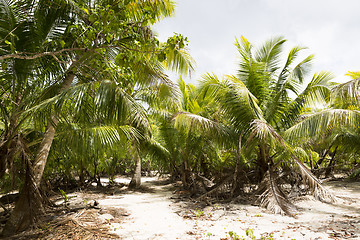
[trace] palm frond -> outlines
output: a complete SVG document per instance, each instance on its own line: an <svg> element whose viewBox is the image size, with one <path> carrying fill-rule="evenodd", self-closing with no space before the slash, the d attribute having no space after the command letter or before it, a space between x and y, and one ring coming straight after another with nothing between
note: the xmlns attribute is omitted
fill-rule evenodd
<svg viewBox="0 0 360 240"><path fill-rule="evenodd" d="M135 1L129 1L127 5L126 6L127 11L130 13L130 17L136 21L143 20L144 16L151 14L151 13L154 14L154 23L165 17L169 17L173 15L175 11L175 4L173 1L169 0L155 0L151 1L143 0L139 0Z"/></svg>
<svg viewBox="0 0 360 240"><path fill-rule="evenodd" d="M348 73L344 75L349 76L353 79L355 79L360 78L360 71L348 71Z"/></svg>
<svg viewBox="0 0 360 240"><path fill-rule="evenodd" d="M257 103L257 98L250 92L242 81L233 76L224 76L222 80L219 80L217 76L212 74L208 74L203 76L203 80L199 88L203 97L206 93L209 96L213 96L220 106L225 115L226 115L232 124L234 126L239 129L248 128L250 123L255 119L262 119L262 112L260 108Z"/></svg>
<svg viewBox="0 0 360 240"><path fill-rule="evenodd" d="M292 79L296 79L301 85L304 81L304 77L309 73L314 57L314 55L310 55L308 56L294 67L290 73L289 77Z"/></svg>
<svg viewBox="0 0 360 240"><path fill-rule="evenodd" d="M280 214L295 217L296 210L297 210L296 206L291 203L286 196L282 190L280 189L278 184L276 183L274 174L271 169L266 172L263 181L261 182L258 191L262 194L258 197L257 201L260 206L265 208L271 211L276 214Z"/></svg>
<svg viewBox="0 0 360 240"><path fill-rule="evenodd" d="M262 142L274 142L282 146L286 146L286 144L284 140L277 132L273 127L263 120L255 119L251 124L250 133L249 137L247 141L247 144L249 144L255 139Z"/></svg>
<svg viewBox="0 0 360 240"><path fill-rule="evenodd" d="M310 107L309 108L318 106L320 104L325 104L329 100L330 92L330 88L331 84L330 81L333 77L332 73L328 72L321 72L314 75L312 79L303 91L303 92L298 95L293 101L289 103L285 112L284 113L283 118L287 120L285 122L288 127L292 125L295 121L297 121L300 115L306 107Z"/></svg>
<svg viewBox="0 0 360 240"><path fill-rule="evenodd" d="M289 91L293 91L297 95L300 88L300 85L303 81L304 76L306 72L306 66L310 64L310 60L311 59L307 58L297 65L295 68L291 69L291 65L295 60L298 54L303 48L296 46L289 51L287 60L276 81L271 87L270 96L266 105L265 119L271 123L276 125L277 129L282 127L277 125L281 122L282 114L286 110L287 104L290 100Z"/></svg>
<svg viewBox="0 0 360 240"><path fill-rule="evenodd" d="M303 161L301 162L307 162L309 159L309 155L312 153L308 153L304 148L300 147L294 147L292 150L292 154L296 156L298 160L299 159Z"/></svg>
<svg viewBox="0 0 360 240"><path fill-rule="evenodd" d="M143 150L148 154L154 159L159 161L163 161L166 159L170 158L171 154L167 148L165 147L159 142L152 138L150 139L149 139L144 143L145 147Z"/></svg>
<svg viewBox="0 0 360 240"><path fill-rule="evenodd" d="M279 64L282 50L283 46L286 41L283 37L276 37L274 38L269 40L264 43L255 53L255 58L257 62L261 62L265 63L265 71L270 72L274 72L279 69Z"/></svg>
<svg viewBox="0 0 360 240"><path fill-rule="evenodd" d="M0 53L4 53L3 45L5 40L11 41L11 35L10 33L14 31L16 27L17 23L17 19L14 12L13 11L13 6L15 3L15 1L1 0L0 3L0 40Z"/></svg>
<svg viewBox="0 0 360 240"><path fill-rule="evenodd" d="M335 109L329 109L323 111L306 116L305 119L299 122L287 130L286 130L284 134L286 138L292 141L302 137L305 136L309 137L318 136L334 129L334 127L341 126L345 126L357 128L359 126L360 118L360 112L355 110Z"/></svg>
<svg viewBox="0 0 360 240"><path fill-rule="evenodd" d="M261 62L254 59L253 52L253 47L249 41L245 37L241 36L240 42L236 39L235 45L237 48L240 55L240 61L238 73L238 78L244 83L246 87L258 100L260 106L263 101L269 97L271 81L271 73L266 70L266 62Z"/></svg>
<svg viewBox="0 0 360 240"><path fill-rule="evenodd" d="M143 135L135 128L131 126L127 125L114 125L92 126L87 126L83 127L73 123L66 123L60 122L58 128L57 138L61 138L65 142L66 142L81 151L81 149L86 149L90 146L104 147L109 146L113 146L118 143L126 141L133 141L138 142L143 139Z"/></svg>
<svg viewBox="0 0 360 240"><path fill-rule="evenodd" d="M359 105L360 101L360 78L357 78L341 84L334 86L331 92L331 101L334 106L343 107L355 106Z"/></svg>
<svg viewBox="0 0 360 240"><path fill-rule="evenodd" d="M296 46L292 48L291 49L288 54L287 57L287 59L283 68L282 73L288 72L287 71L292 63L293 63L298 55L299 55L300 51L306 49L306 48L298 46Z"/></svg>
<svg viewBox="0 0 360 240"><path fill-rule="evenodd" d="M132 95L134 99L142 101L150 107L150 111L155 108L158 109L164 109L171 110L178 109L179 94L179 90L173 84L169 86L169 85L163 82L158 83L158 84L140 88L135 91Z"/></svg>
<svg viewBox="0 0 360 240"><path fill-rule="evenodd" d="M148 119L145 112L144 108L131 97L126 91L116 84L116 82L110 81L102 81L96 94L94 98L94 102L98 109L99 113L103 113L110 120L114 121L125 122L125 120L130 120L132 125L150 132L150 127Z"/></svg>
<svg viewBox="0 0 360 240"><path fill-rule="evenodd" d="M194 60L189 53L187 49L182 49L180 50L176 49L172 50L174 51L169 51L166 55L166 60L163 62L165 67L166 68L178 73L186 75L191 75L191 72L195 70L195 62Z"/></svg>
<svg viewBox="0 0 360 240"><path fill-rule="evenodd" d="M214 121L199 115L194 114L187 112L179 112L174 115L172 119L174 122L176 128L180 128L185 129L188 131L195 132L202 135L212 136L215 141L224 141L224 142L228 141L230 134L229 129L220 123Z"/></svg>
<svg viewBox="0 0 360 240"><path fill-rule="evenodd" d="M321 181L314 176L311 172L301 161L296 158L294 158L294 159L296 163L299 168L304 180L305 184L305 186L308 186L310 190L313 194L316 199L325 202L332 202L336 201L335 197L322 185Z"/></svg>
<svg viewBox="0 0 360 240"><path fill-rule="evenodd" d="M330 91L330 80L334 77L332 73L330 72L323 71L318 73L314 74L313 78L304 91L303 95L307 94L306 95L307 98L306 101L307 106L313 106L317 104L322 104L326 103L327 100L328 102Z"/></svg>

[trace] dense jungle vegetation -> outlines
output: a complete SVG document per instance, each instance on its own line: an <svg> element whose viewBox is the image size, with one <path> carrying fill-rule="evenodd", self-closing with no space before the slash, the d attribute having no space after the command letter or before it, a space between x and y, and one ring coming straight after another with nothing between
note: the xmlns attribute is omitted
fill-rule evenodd
<svg viewBox="0 0 360 240"><path fill-rule="evenodd" d="M276 36L255 47L243 36L236 39L234 50L239 54L238 73L234 76L205 73L196 85L186 83L182 78L170 80L165 71L170 70L185 76L195 70L195 64L187 48L188 39L180 34L174 34L165 42L160 42L151 28L155 23L174 14L175 3L170 0L107 0L99 1L73 0L0 0L0 188L3 194L16 190L21 193L3 231L4 235L25 229L36 222L38 216L45 211L49 190L68 189L100 182L100 177L108 177L111 184L117 174L133 176L129 187L138 188L141 184L141 175L150 173L167 174L174 180L181 180L184 188L201 198L215 196L224 199L255 192L259 195L258 204L279 213L293 215L292 203L286 198L290 194L313 194L323 201L331 201L332 197L322 185L319 178L330 178L339 173L346 177L358 179L360 174L359 156L360 152L359 72L348 72L353 80L340 84L332 82L333 75L328 72L311 73L313 54L300 59L303 47L295 46L285 53L286 38Z"/></svg>

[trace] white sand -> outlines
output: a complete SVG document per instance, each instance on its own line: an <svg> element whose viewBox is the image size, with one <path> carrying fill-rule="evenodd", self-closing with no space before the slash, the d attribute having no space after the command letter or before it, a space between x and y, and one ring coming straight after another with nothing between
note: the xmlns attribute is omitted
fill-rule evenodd
<svg viewBox="0 0 360 240"><path fill-rule="evenodd" d="M229 232L235 233L241 238L250 239L245 233L247 229L251 229L256 239L267 236L271 236L276 239L360 239L360 183L334 182L327 185L340 198L336 204L327 204L315 200L310 196L303 198L295 204L304 210L298 213L297 219L285 216L275 215L262 208L250 205L232 204L218 204L201 209L204 213L201 218L189 213L188 202L176 202L170 198L174 195L170 189L172 185L157 185L152 182L156 178L143 178L143 185L152 189L153 192L130 192L116 194L112 196L105 195L97 200L101 208L124 209L128 212L129 216L123 216L119 222L113 222L112 216L107 213L99 217L99 221L109 219L111 232L118 234L120 239L134 239L138 240L151 239L230 239Z"/></svg>

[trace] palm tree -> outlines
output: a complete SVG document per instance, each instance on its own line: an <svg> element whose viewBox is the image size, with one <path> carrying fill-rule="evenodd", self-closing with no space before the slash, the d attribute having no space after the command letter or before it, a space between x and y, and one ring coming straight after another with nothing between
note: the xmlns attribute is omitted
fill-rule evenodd
<svg viewBox="0 0 360 240"><path fill-rule="evenodd" d="M242 36L239 42L237 39L235 44L240 55L240 62L237 76L224 76L221 81L217 76L210 74L205 75L200 87L205 94L212 96L217 101L225 119L224 122L233 128L236 134L233 141L239 142L239 153L245 156L248 160L255 159L257 173L256 178L264 187L259 187L262 191L261 204L277 212L291 214L292 206L276 183L277 179L276 172L293 160L307 179L315 186L319 186L318 181L296 155L295 149L282 136L287 129L300 120L302 115L308 107L325 102L330 92L329 80L331 79L331 74L326 72L315 74L307 85L302 87L314 56L310 55L298 62L297 57L303 48L296 46L290 50L284 63L280 61L282 50L286 40L281 37L270 39L258 48L254 48L252 44ZM246 144L241 148L242 139ZM290 94L294 95L293 99Z"/></svg>
<svg viewBox="0 0 360 240"><path fill-rule="evenodd" d="M13 14L12 9L16 9L17 3L2 1L1 11L5 13L1 22L10 21L14 23L10 28L3 31L3 41L9 45L2 54L1 58L9 61L23 61L27 63L32 60L41 62L47 60L43 66L34 68L40 74L30 81L39 80L40 84L45 79L49 79L49 88L41 92L39 100L45 100L25 112L26 119L32 116L36 123L42 127L45 131L34 159L28 166L28 178L22 192L31 192L31 194L22 194L16 208L7 224L6 231L8 233L20 230L32 223L36 214L30 212L39 212L42 208L40 200L34 202L33 199L39 199L38 191L44 170L57 127L65 117L62 108L69 109L84 110L79 106L89 94L83 94L94 89L100 93L95 98L94 104L98 104L101 115L111 124L118 120L129 128L138 128L149 131L146 115L143 108L132 96L133 91L148 86L168 85L170 81L162 72L163 66L159 61L159 53L166 53L168 65L172 67L188 69L188 62L184 57L182 37L178 35L174 40L161 46L152 33L149 26L164 17L169 16L173 13L174 3L166 0L158 1L98 1L94 2L78 1L65 3L61 1L38 1L29 1L27 5L23 5L18 8L31 14ZM25 42L24 36L31 36L32 34L41 36L33 48L20 48L20 44ZM18 40L8 41L7 37L15 35ZM58 66L58 72L51 70L52 65ZM71 100L77 100L75 106L70 105ZM37 115L33 112L46 108ZM100 131L94 126L91 131ZM15 19L16 15L24 18ZM30 74L32 69L25 69ZM13 53L15 46L17 52ZM119 132L119 127L114 130ZM53 14L52 10L59 14ZM131 138L131 134L125 136ZM29 208L29 204L34 206Z"/></svg>
<svg viewBox="0 0 360 240"><path fill-rule="evenodd" d="M357 144L359 121L360 114L359 109L360 104L359 99L359 80L357 72L350 72L346 75L350 75L353 79L345 83L334 85L332 89L329 102L328 107L323 110L308 115L285 132L289 139L295 142L306 137L322 139L326 139L329 145L317 165L321 164L327 154L331 153L327 169L324 175L329 175L334 165L336 152L341 153L350 154L348 159L352 159L354 154L356 155L359 150ZM344 164L348 164L347 159ZM330 151L331 147L334 151Z"/></svg>
<svg viewBox="0 0 360 240"><path fill-rule="evenodd" d="M28 58L16 57L18 52L30 54L47 50L51 51L57 48L49 42L59 40L63 33L63 23L71 20L70 16L63 13L68 10L68 6L61 4L48 8L48 2L39 1L35 2L31 1L24 1L20 3L15 1L0 1L1 21L1 40L2 44L1 53L1 57L8 56L2 63L4 67L0 74L0 78L2 83L1 95L4 96L1 106L2 112L2 120L6 128L2 133L2 140L0 146L2 153L1 159L2 173L8 168L13 166L13 160L19 158L25 163L26 175L25 184L22 193L22 197L18 209L26 210L22 216L26 224L32 221L31 215L35 214L42 208L42 204L39 198L39 190L31 185L35 180L30 172L32 153L27 141L37 140L30 137L36 128L34 124L29 121L29 115L26 111L51 94L55 87L49 88L54 85L54 76L59 75L63 72L66 67L62 60L66 61L66 57L54 57L45 56L42 58ZM30 203L31 208L25 203Z"/></svg>
<svg viewBox="0 0 360 240"><path fill-rule="evenodd" d="M151 110L152 116L157 127L154 132L156 141L163 147L158 147L157 157L153 156L163 171L169 172L174 179L181 178L184 188L193 190L195 192L204 191L203 186L197 186L195 179L199 179L204 180L204 177L210 178L218 173L219 168L218 164L221 160L220 147L223 140L226 139L227 129L221 124L214 120L216 110L213 102L208 99L203 99L198 90L194 85L188 84L180 77L178 81L179 92L175 98Z"/></svg>

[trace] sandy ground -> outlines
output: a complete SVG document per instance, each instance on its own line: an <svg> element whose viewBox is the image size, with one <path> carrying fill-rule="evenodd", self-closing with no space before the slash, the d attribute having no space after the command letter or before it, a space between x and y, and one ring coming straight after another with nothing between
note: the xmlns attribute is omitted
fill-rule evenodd
<svg viewBox="0 0 360 240"><path fill-rule="evenodd" d="M302 208L296 218L272 214L265 209L250 205L232 204L219 204L203 207L191 201L182 201L179 193L174 194L173 185L153 178L143 178L144 191L115 191L111 194L98 194L78 193L69 194L71 202L96 200L103 211L98 212L96 216L99 222L106 223L111 232L117 235L119 239L134 239L138 240L149 239L238 239L282 239L360 239L360 184L347 182L333 182L325 184L339 198L336 204L327 204L315 200L310 196L304 197L296 202L296 205ZM127 183L129 179L117 180Z"/></svg>

